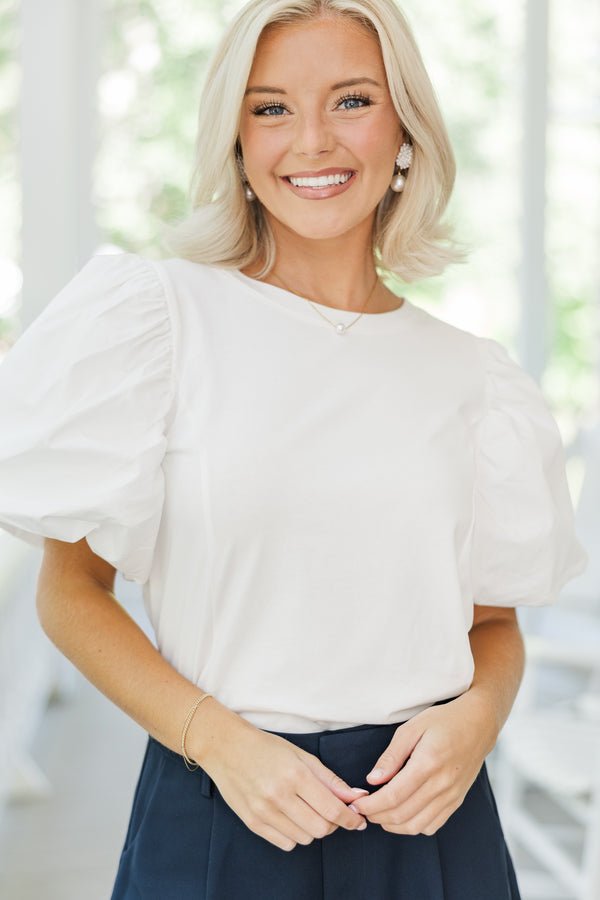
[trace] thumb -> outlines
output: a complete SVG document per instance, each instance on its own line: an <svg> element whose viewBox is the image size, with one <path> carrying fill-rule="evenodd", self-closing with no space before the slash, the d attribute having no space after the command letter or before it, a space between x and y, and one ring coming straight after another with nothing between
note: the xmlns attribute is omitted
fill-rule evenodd
<svg viewBox="0 0 600 900"><path fill-rule="evenodd" d="M422 735L421 731L406 727L407 723L405 725L399 726L388 746L378 758L372 769L366 776L369 782L378 783L387 781L399 771L408 759Z"/></svg>
<svg viewBox="0 0 600 900"><path fill-rule="evenodd" d="M341 777L326 766L316 757L313 757L305 760L305 761L316 777L340 799L347 803L369 793L369 790L352 787L345 782Z"/></svg>

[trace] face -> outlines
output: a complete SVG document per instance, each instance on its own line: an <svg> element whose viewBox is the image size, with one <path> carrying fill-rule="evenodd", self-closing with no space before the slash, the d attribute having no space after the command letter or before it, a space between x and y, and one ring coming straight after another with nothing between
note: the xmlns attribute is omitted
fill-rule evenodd
<svg viewBox="0 0 600 900"><path fill-rule="evenodd" d="M396 157L404 137L389 91L378 39L355 22L337 19L325 19L264 30L258 45L243 104L239 135L247 178L262 205L275 234L285 228L303 237L320 240L339 237L355 229L371 231L377 205L389 188ZM293 186L289 177L312 176L334 178L342 183L325 186Z"/></svg>

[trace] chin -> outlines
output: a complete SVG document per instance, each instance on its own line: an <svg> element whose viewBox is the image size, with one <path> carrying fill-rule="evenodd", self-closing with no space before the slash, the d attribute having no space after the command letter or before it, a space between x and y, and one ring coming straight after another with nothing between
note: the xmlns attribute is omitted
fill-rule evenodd
<svg viewBox="0 0 600 900"><path fill-rule="evenodd" d="M329 224L323 221L310 223L289 217L283 218L276 217L279 224L299 236L308 240L325 240L339 238L348 232L359 223L346 219L342 222L338 220Z"/></svg>
<svg viewBox="0 0 600 900"><path fill-rule="evenodd" d="M348 225L337 229L304 229L300 227L295 227L292 225L288 225L289 229L299 236L308 240L323 240L334 239L342 236L349 231Z"/></svg>

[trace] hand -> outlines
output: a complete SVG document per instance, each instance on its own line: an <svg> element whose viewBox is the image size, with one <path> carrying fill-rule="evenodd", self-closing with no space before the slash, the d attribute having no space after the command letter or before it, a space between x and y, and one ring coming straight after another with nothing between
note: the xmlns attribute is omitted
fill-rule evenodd
<svg viewBox="0 0 600 900"><path fill-rule="evenodd" d="M283 850L292 850L297 843L308 844L331 833L340 826L349 830L368 827L364 817L351 810L346 804L369 791L351 787L313 755L281 737L259 729L240 717L233 721L230 716L226 732L222 732L214 750L203 758L202 765L217 786L224 800L251 830Z"/></svg>
<svg viewBox="0 0 600 900"><path fill-rule="evenodd" d="M366 775L371 784L385 784L376 791L353 802L352 807L367 817L368 821L379 824L386 830L398 834L420 834L433 835L462 803L481 768L486 756L493 747L497 737L490 708L468 691L453 701L426 709L398 727L388 746L373 768L382 768L381 776Z"/></svg>

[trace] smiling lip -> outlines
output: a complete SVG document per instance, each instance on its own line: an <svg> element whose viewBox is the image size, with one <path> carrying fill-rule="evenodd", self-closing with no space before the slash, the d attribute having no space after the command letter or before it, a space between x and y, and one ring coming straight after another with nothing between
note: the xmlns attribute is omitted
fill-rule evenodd
<svg viewBox="0 0 600 900"><path fill-rule="evenodd" d="M356 171L352 170L345 170L352 173L345 182L337 184L329 184L318 187L298 186L294 185L289 179L289 177L283 177L282 180L288 189L298 197L311 200L323 200L334 197L349 190L358 177ZM332 174L337 174L341 170L333 170ZM297 176L300 177L309 177L307 176Z"/></svg>
<svg viewBox="0 0 600 900"><path fill-rule="evenodd" d="M307 177L319 177L340 174L345 174L349 172L354 172L354 170L347 168L329 168L317 171L308 171L297 173L293 173L281 177L288 179L292 177L296 178Z"/></svg>

